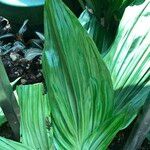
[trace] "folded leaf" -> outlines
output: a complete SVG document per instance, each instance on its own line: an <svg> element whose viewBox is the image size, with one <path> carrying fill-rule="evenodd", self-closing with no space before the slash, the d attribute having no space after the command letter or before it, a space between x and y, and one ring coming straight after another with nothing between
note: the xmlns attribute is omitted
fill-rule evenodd
<svg viewBox="0 0 150 150"><path fill-rule="evenodd" d="M99 126L99 130L103 130L104 126L100 126L101 124L103 125L106 120L112 118L113 106L113 92L112 85L109 73L94 43L87 33L83 28L77 19L70 11L62 2L61 0L47 0L45 7L45 47L43 55L43 65L44 75L47 87L49 97L52 108L52 126L54 130L54 143L57 149L73 149L82 149L83 146L87 147L84 143ZM87 145L88 146L92 146L92 143Z"/></svg>
<svg viewBox="0 0 150 150"><path fill-rule="evenodd" d="M49 117L50 119L50 106L48 100L47 95L43 94L43 89L44 91L42 84L35 84L33 85L28 85L18 86L17 89L21 111L21 132L22 136L21 141L22 143L31 147L35 149L45 150L49 150L52 149L52 136L50 122Z"/></svg>
<svg viewBox="0 0 150 150"><path fill-rule="evenodd" d="M116 112L121 111L126 112L125 127L129 122L129 118L134 118L136 114L139 109L144 103L150 91L150 72L149 68L150 58L149 60L150 54L150 12L149 14L150 6L150 0L143 2L143 4L135 6L129 7L126 10L119 26L118 33L113 45L112 46L109 53L105 56L105 61L110 71L112 77L115 94L115 102Z"/></svg>

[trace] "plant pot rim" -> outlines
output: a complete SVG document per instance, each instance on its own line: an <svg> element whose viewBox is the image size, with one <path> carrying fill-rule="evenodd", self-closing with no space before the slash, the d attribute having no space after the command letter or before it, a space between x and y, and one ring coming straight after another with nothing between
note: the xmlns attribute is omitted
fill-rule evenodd
<svg viewBox="0 0 150 150"><path fill-rule="evenodd" d="M1 3L5 5L9 5L11 7L38 7L44 5L45 0L0 0L0 4Z"/></svg>

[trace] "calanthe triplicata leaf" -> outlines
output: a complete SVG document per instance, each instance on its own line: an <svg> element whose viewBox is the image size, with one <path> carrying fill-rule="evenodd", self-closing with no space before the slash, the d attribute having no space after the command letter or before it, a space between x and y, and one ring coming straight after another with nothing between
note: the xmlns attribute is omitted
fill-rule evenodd
<svg viewBox="0 0 150 150"><path fill-rule="evenodd" d="M52 125L54 132L54 144L57 149L64 149L73 150L82 149L84 146L83 150L93 145L93 143L85 143L92 134L99 137L99 132L94 131L99 127L100 134L104 129L108 127L107 121L111 120L113 111L113 93L112 84L109 73L94 43L87 33L80 24L78 20L64 4L61 0L47 0L45 6L45 48L43 54L43 65L44 75L47 87L49 97L52 108ZM101 139L105 139L106 135L102 135ZM105 134L109 134L107 130Z"/></svg>
<svg viewBox="0 0 150 150"><path fill-rule="evenodd" d="M126 126L129 121L129 118L133 118L137 113L139 109L144 103L150 91L150 69L149 71L150 65L150 1L148 0L143 3L143 4L130 7L127 8L120 24L116 38L111 48L109 53L104 58L107 65L110 71L112 79L115 92L115 104L116 112L122 111L126 112L126 120L124 126Z"/></svg>
<svg viewBox="0 0 150 150"><path fill-rule="evenodd" d="M51 150L53 146L52 141L52 135L51 126L48 126L51 124L51 120L49 120L50 116L50 107L47 95L45 94L44 93L44 89L42 84L40 83L38 84L28 85L18 86L17 89L17 94L18 94L21 111L21 132L22 136L21 141L22 143L35 149L44 150Z"/></svg>

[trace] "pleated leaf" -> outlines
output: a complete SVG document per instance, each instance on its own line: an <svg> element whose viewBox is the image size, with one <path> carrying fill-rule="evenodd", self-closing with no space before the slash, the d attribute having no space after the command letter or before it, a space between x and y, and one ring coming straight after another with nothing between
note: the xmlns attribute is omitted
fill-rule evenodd
<svg viewBox="0 0 150 150"><path fill-rule="evenodd" d="M0 137L0 150L35 150L35 149L30 148L20 143L12 141L13 140L10 140Z"/></svg>
<svg viewBox="0 0 150 150"><path fill-rule="evenodd" d="M105 58L105 61L110 71L113 82L113 86L115 91L115 98L116 112L121 111L125 111L127 115L126 116L126 120L125 125L127 125L129 117L134 117L139 109L144 103L150 91L150 69L149 71L150 63L150 0L143 2L143 4L127 8L125 12L119 27L117 36L109 52Z"/></svg>
<svg viewBox="0 0 150 150"><path fill-rule="evenodd" d="M111 79L108 71L94 43L85 30L81 25L77 19L64 4L61 0L46 0L45 9L45 48L43 54L43 69L49 97L51 105L52 111L52 125L54 132L54 144L58 150L67 149L77 150L87 146L92 146L92 143L83 144L93 133L96 137L100 133L94 131L99 127L100 132L105 127L100 125L112 118L113 104L113 92Z"/></svg>
<svg viewBox="0 0 150 150"><path fill-rule="evenodd" d="M35 84L33 85L28 85L18 86L17 89L21 111L21 135L22 133L21 141L22 143L35 149L44 150L50 150L52 147L52 136L50 122L49 117L50 119L50 106L48 100L47 95L43 95L44 91L42 84Z"/></svg>
<svg viewBox="0 0 150 150"><path fill-rule="evenodd" d="M99 125L100 126L96 128L93 132L86 140L82 148L82 150L106 150L113 139L119 131L120 130L121 130L122 125L124 121L125 114L123 113L119 113L121 114L116 115L112 113L112 117L111 117Z"/></svg>

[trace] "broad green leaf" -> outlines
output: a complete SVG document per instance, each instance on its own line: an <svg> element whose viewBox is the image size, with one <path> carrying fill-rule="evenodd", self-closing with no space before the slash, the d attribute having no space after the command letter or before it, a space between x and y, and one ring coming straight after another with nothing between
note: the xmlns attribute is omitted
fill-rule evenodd
<svg viewBox="0 0 150 150"><path fill-rule="evenodd" d="M123 113L122 114L114 115L112 115L112 118L111 118L99 125L99 127L97 127L89 137L84 144L83 149L84 150L105 150L109 147L108 146L112 140L121 128L124 118L125 117Z"/></svg>
<svg viewBox="0 0 150 150"><path fill-rule="evenodd" d="M132 120L139 109L144 103L150 91L150 69L149 71L150 63L150 7L150 1L148 0L143 3L143 4L135 6L129 7L126 10L119 26L118 33L113 45L112 46L109 53L105 56L105 61L110 71L112 79L115 92L115 100L116 112L121 111L120 114L122 111L126 112L125 127L129 121L129 116Z"/></svg>
<svg viewBox="0 0 150 150"><path fill-rule="evenodd" d="M0 137L0 150L36 150L34 149L33 149L22 144L18 142L13 142L15 141L10 140Z"/></svg>
<svg viewBox="0 0 150 150"><path fill-rule="evenodd" d="M28 85L18 86L17 89L21 111L21 141L22 143L31 147L35 149L44 150L48 150L52 149L52 136L50 124L51 124L49 119L50 117L50 106L48 100L47 95L43 94L44 89L43 88L42 84L36 84L32 85Z"/></svg>
<svg viewBox="0 0 150 150"><path fill-rule="evenodd" d="M103 126L107 121L111 120L113 111L113 92L112 85L109 73L94 43L87 33L83 28L77 19L70 11L62 2L61 0L46 0L45 9L45 48L43 54L43 69L52 111L52 125L54 132L54 144L58 150L63 149L73 150L82 149L82 147L90 146L94 143L88 144L90 143L84 144L90 137L93 133L96 137L100 133L95 131L99 126L99 130L103 130L109 126ZM110 133L106 131L106 134L110 134ZM102 140L104 140L102 135Z"/></svg>

